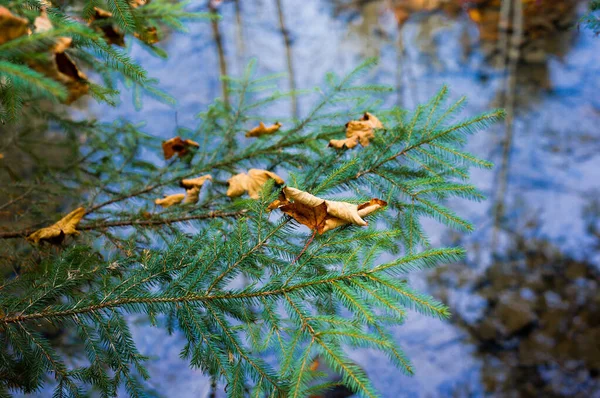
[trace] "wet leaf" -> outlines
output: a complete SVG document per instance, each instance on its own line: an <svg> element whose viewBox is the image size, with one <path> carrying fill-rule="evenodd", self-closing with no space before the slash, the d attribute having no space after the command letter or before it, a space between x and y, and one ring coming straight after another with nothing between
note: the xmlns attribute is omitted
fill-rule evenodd
<svg viewBox="0 0 600 398"><path fill-rule="evenodd" d="M266 170L258 169L250 169L247 174L243 172L232 177L227 181L229 185L227 192L227 196L232 197L238 197L247 192L251 199L258 199L260 190L265 183L270 179L274 179L277 184L284 184L284 180L282 179L274 173Z"/></svg>
<svg viewBox="0 0 600 398"><path fill-rule="evenodd" d="M346 202L325 200L295 188L286 187L282 190L286 200L279 199L271 204L268 208L278 208L298 221L312 229L316 229L321 234L338 227L349 224L353 224L361 226L366 226L369 224L362 218L387 205L385 201L378 199L372 199L368 202L358 205ZM321 215L320 210L314 210L311 214L305 207L314 208L320 207L322 209L325 204L326 215L322 222L316 215ZM309 217L313 217L309 223L305 220Z"/></svg>
<svg viewBox="0 0 600 398"><path fill-rule="evenodd" d="M155 200L155 204L162 206L163 208L167 208L180 203L185 199L185 194L173 194L171 195L165 195L165 197L161 199L157 199Z"/></svg>
<svg viewBox="0 0 600 398"><path fill-rule="evenodd" d="M77 225L86 213L85 208L81 207L74 210L65 216L60 220L51 226L43 228L34 232L27 237L27 240L37 244L44 241L54 244L58 244L62 242L65 236L70 235L78 235L79 233L76 229Z"/></svg>
<svg viewBox="0 0 600 398"><path fill-rule="evenodd" d="M260 122L258 126L248 131L245 136L248 137L257 137L265 135L269 135L273 134L279 130L281 128L282 124L278 122L272 125L267 127L263 122Z"/></svg>
<svg viewBox="0 0 600 398"><path fill-rule="evenodd" d="M369 145L370 139L374 137L374 129L380 129L384 127L377 117L367 112L366 112L361 119L348 122L346 125L346 139L340 140L330 140L329 146L339 149L346 148L353 148L359 143L363 146Z"/></svg>
<svg viewBox="0 0 600 398"><path fill-rule="evenodd" d="M29 32L27 19L19 17L11 13L7 8L0 6L0 45L24 35L25 35Z"/></svg>
<svg viewBox="0 0 600 398"><path fill-rule="evenodd" d="M163 151L165 160L169 160L176 154L180 157L188 153L189 149L192 147L199 147L198 143L189 139L183 140L178 136L177 136L166 141L163 141L162 146Z"/></svg>

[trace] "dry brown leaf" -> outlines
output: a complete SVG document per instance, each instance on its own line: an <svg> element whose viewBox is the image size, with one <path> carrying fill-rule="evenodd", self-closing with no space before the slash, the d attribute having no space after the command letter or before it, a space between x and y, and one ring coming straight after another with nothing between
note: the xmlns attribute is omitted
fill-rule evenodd
<svg viewBox="0 0 600 398"><path fill-rule="evenodd" d="M0 6L0 45L24 35L25 35L29 32L28 25L28 20L24 18L19 17L13 14L5 7Z"/></svg>
<svg viewBox="0 0 600 398"><path fill-rule="evenodd" d="M183 200L183 204L193 204L198 202L199 198L200 186L196 186L186 190L185 199Z"/></svg>
<svg viewBox="0 0 600 398"><path fill-rule="evenodd" d="M70 57L65 51L72 45L72 39L68 37L59 37L51 49L52 55L52 62L48 63L36 63L32 65L32 68L61 83L67 87L69 95L65 102L69 104L84 95L90 90L87 81L87 76L81 71ZM34 24L35 28L35 32L44 32L53 29L52 23L49 19L45 10L42 10L41 15L35 19Z"/></svg>
<svg viewBox="0 0 600 398"><path fill-rule="evenodd" d="M264 135L268 135L272 134L276 132L281 128L282 124L279 122L267 127L263 122L260 122L258 126L248 131L245 136L248 137L258 137Z"/></svg>
<svg viewBox="0 0 600 398"><path fill-rule="evenodd" d="M212 182L212 176L210 175L206 175L191 179L184 179L180 181L180 186L184 188L189 189L194 187L198 187L201 188L204 184L206 181L211 180Z"/></svg>
<svg viewBox="0 0 600 398"><path fill-rule="evenodd" d="M298 222L308 227L313 230L315 230L322 234L325 226L328 215L327 212L327 206L324 201L316 206L312 206L298 202L290 202L278 208L282 211L293 218Z"/></svg>
<svg viewBox="0 0 600 398"><path fill-rule="evenodd" d="M170 139L162 142L162 147L165 159L167 160L172 158L176 154L180 157L188 153L190 147L199 147L198 143L189 139L183 140L178 136Z"/></svg>
<svg viewBox="0 0 600 398"><path fill-rule="evenodd" d="M171 206L176 205L180 203L184 200L185 196L185 194L174 194L170 195L165 195L165 197L161 199L157 199L155 200L155 204L162 206L163 208L167 208Z"/></svg>
<svg viewBox="0 0 600 398"><path fill-rule="evenodd" d="M108 11L102 9L98 7L94 7L95 14L89 19L89 25L93 25L94 28L98 30L103 32L107 43L112 44L123 47L125 46L124 33L112 23L108 23L106 20L112 18L112 13ZM98 24L94 24L95 21L102 21Z"/></svg>
<svg viewBox="0 0 600 398"><path fill-rule="evenodd" d="M365 226L369 224L362 218L387 205L387 203L379 199L372 199L368 202L358 205L345 202L324 200L308 193L291 187L284 187L283 192L286 200L278 199L269 206L269 209L278 208L298 221L312 229L316 229L321 234L328 231L343 225L350 224ZM321 215L320 210L313 210L312 214L305 207L322 209L324 204L326 213L322 221L316 215ZM308 218L312 220L310 223L305 221Z"/></svg>
<svg viewBox="0 0 600 398"><path fill-rule="evenodd" d="M76 229L77 225L86 213L85 208L81 207L74 210L65 216L60 220L51 226L43 228L34 232L27 237L28 240L37 244L41 241L46 241L53 244L60 244L66 235L78 235L79 233Z"/></svg>
<svg viewBox="0 0 600 398"><path fill-rule="evenodd" d="M369 145L370 139L374 137L374 129L380 129L384 127L377 117L370 113L366 112L360 120L351 121L346 124L346 139L340 140L330 140L329 146L339 149L346 148L353 148L359 143L363 146Z"/></svg>
<svg viewBox="0 0 600 398"><path fill-rule="evenodd" d="M229 187L226 194L230 197L238 197L247 192L251 199L258 199L260 190L265 183L270 179L274 179L277 184L283 184L285 181L274 173L266 170L258 169L249 169L248 174L244 173L237 174L228 180Z"/></svg>

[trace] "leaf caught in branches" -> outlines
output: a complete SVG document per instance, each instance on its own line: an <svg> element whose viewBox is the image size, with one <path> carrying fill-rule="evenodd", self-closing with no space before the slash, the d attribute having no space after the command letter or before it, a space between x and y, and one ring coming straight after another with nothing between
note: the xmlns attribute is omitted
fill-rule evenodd
<svg viewBox="0 0 600 398"><path fill-rule="evenodd" d="M165 160L169 160L176 154L180 157L188 153L189 149L192 147L199 147L198 143L189 139L183 140L178 136L177 136L166 141L163 141L162 146L163 151Z"/></svg>
<svg viewBox="0 0 600 398"><path fill-rule="evenodd" d="M180 185L180 186L184 188L189 189L196 187L201 188L204 184L206 181L211 180L212 182L212 176L210 175L206 175L191 179L185 179L181 180Z"/></svg>
<svg viewBox="0 0 600 398"><path fill-rule="evenodd" d="M46 241L52 244L58 244L62 242L65 236L70 235L78 235L79 233L76 229L78 224L85 214L86 212L85 208L79 207L71 212L54 224L48 227L43 228L34 232L27 237L27 240L37 244L41 241Z"/></svg>
<svg viewBox="0 0 600 398"><path fill-rule="evenodd" d="M226 194L231 198L242 196L246 191L251 199L258 199L260 190L265 183L270 179L274 179L277 184L284 184L284 180L274 173L266 170L258 169L249 169L248 174L244 173L237 174L228 180L229 187Z"/></svg>
<svg viewBox="0 0 600 398"><path fill-rule="evenodd" d="M341 226L349 224L353 224L361 226L366 226L369 224L362 218L387 205L385 201L378 199L372 199L368 202L358 205L345 202L324 200L308 193L291 187L284 187L283 192L285 197L284 201L280 198L269 206L270 209L277 208L292 217L300 223L307 226L312 229L316 229L320 234ZM325 214L321 214L324 210Z"/></svg>
<svg viewBox="0 0 600 398"><path fill-rule="evenodd" d="M340 140L331 139L328 146L339 149L346 148L350 149L355 147L359 143L363 146L368 146L370 139L374 137L374 129L380 129L384 128L383 124L379 120L379 119L370 113L366 112L360 120L355 120L351 121L346 124L346 139Z"/></svg>
<svg viewBox="0 0 600 398"><path fill-rule="evenodd" d="M157 199L155 200L155 204L162 206L163 208L167 208L180 203L185 199L185 194L173 194L171 195L165 195L165 197L161 199Z"/></svg>
<svg viewBox="0 0 600 398"><path fill-rule="evenodd" d="M260 122L258 126L248 131L245 136L248 137L257 137L265 135L269 135L273 134L279 130L282 125L279 121L270 126L265 126L264 122Z"/></svg>
<svg viewBox="0 0 600 398"><path fill-rule="evenodd" d="M42 73L54 80L66 85L69 95L64 103L69 104L88 93L89 87L86 76L77 66L66 51L72 45L72 39L69 37L59 37L56 41L54 45L50 50L52 54L51 61L46 63L36 62L32 67ZM42 10L42 14L35 19L34 24L36 33L46 32L55 29L49 19L45 10Z"/></svg>
<svg viewBox="0 0 600 398"><path fill-rule="evenodd" d="M16 16L10 12L7 8L0 6L0 45L19 37L24 35L28 33L28 23L27 19Z"/></svg>
<svg viewBox="0 0 600 398"><path fill-rule="evenodd" d="M106 40L110 44L114 44L121 47L125 47L124 33L109 20L112 18L112 13L108 11L102 9L98 7L94 7L94 12L93 16L89 19L89 25L102 32Z"/></svg>

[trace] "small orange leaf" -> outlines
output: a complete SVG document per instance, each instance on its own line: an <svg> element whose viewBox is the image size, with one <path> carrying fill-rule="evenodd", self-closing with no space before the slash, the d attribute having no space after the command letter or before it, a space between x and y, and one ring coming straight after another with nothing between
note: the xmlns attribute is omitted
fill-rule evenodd
<svg viewBox="0 0 600 398"><path fill-rule="evenodd" d="M46 241L53 244L60 244L66 235L78 235L79 233L76 229L78 224L85 214L85 208L81 207L74 210L65 216L60 220L51 226L43 228L34 232L27 237L28 240L37 244L41 241Z"/></svg>
<svg viewBox="0 0 600 398"><path fill-rule="evenodd" d="M260 190L265 183L270 179L274 179L277 184L283 184L284 180L274 173L266 170L258 169L249 169L248 174L244 173L237 174L228 180L229 187L226 194L230 197L238 197L247 192L251 199L258 199Z"/></svg>
<svg viewBox="0 0 600 398"><path fill-rule="evenodd" d="M206 175L198 177L191 179L184 179L180 181L180 186L184 188L189 189L194 187L198 187L201 188L206 181L211 180L212 182L212 176L210 175Z"/></svg>
<svg viewBox="0 0 600 398"><path fill-rule="evenodd" d="M28 27L28 21L27 19L16 16L9 11L6 7L0 6L0 45L17 38L27 34L29 30Z"/></svg>
<svg viewBox="0 0 600 398"><path fill-rule="evenodd" d="M65 102L69 104L84 95L89 91L89 86L87 81L87 77L77 66L66 51L72 45L72 39L69 37L59 37L56 41L51 49L52 55L52 61L49 63L40 63L36 62L32 67L49 77L65 85L68 89L69 95ZM42 9L41 15L35 19L34 24L36 33L45 32L53 29L53 26L47 15L45 9Z"/></svg>
<svg viewBox="0 0 600 398"><path fill-rule="evenodd" d="M187 153L190 147L199 147L198 143L189 139L183 140L178 136L177 136L166 141L163 141L162 146L164 157L167 160L172 158L176 154L181 157Z"/></svg>
<svg viewBox="0 0 600 398"><path fill-rule="evenodd" d="M279 130L282 125L281 123L277 122L276 123L272 125L267 127L263 122L260 122L258 126L248 131L245 136L248 137L258 137L264 135L268 135L273 134Z"/></svg>
<svg viewBox="0 0 600 398"><path fill-rule="evenodd" d="M359 143L363 146L368 146L371 138L374 138L374 129L380 129L384 127L377 117L367 112L366 112L360 120L351 121L346 124L346 139L340 140L330 140L329 146L339 149L346 148L354 148Z"/></svg>
<svg viewBox="0 0 600 398"><path fill-rule="evenodd" d="M112 13L108 11L102 9L98 7L94 7L95 14L89 19L89 25L93 26L96 30L102 31L106 40L110 44L114 44L121 47L125 47L124 33L118 28L108 20L112 18ZM97 21L100 23L93 23Z"/></svg>
<svg viewBox="0 0 600 398"><path fill-rule="evenodd" d="M196 186L186 190L185 199L183 200L183 204L190 204L197 203L199 199L199 197L200 187Z"/></svg>
<svg viewBox="0 0 600 398"><path fill-rule="evenodd" d="M184 199L185 198L185 194L173 194L171 195L165 195L165 197L161 199L157 199L155 200L155 204L162 206L163 208L167 208L174 205L181 203Z"/></svg>

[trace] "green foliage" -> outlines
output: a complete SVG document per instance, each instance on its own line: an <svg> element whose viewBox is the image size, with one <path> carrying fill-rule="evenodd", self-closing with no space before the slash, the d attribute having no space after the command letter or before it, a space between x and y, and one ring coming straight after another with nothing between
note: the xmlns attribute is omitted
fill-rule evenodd
<svg viewBox="0 0 600 398"><path fill-rule="evenodd" d="M448 308L433 298L413 290L405 278L408 273L459 260L464 254L462 248L431 248L420 222L428 216L451 228L470 231L474 227L446 206L447 198L482 200L482 195L468 182L470 166L488 168L492 165L462 150L468 136L489 126L504 115L500 110L466 120L452 121L465 99L447 105L448 90L444 87L436 97L413 112L397 108L385 110L368 94L384 92L380 86L357 85L357 79L377 63L371 58L342 79L330 73L312 108L302 120L282 120L285 126L275 135L249 140L242 134L264 117L259 112L278 101L286 100L292 93L265 93L260 89L281 76L255 78L252 62L241 79L227 78L232 107L218 100L200 115L201 122L197 130L177 132L200 143L197 153L167 163L157 160L161 156L160 139L144 134L140 125L81 122L77 129L79 142L68 165L39 166L45 177L31 184L21 181L7 189L13 199L32 189L38 199L25 202L36 218L26 230L0 234L4 240L5 264L15 270L0 283L0 375L0 391L36 392L49 374L58 396L79 396L90 386L108 397L124 386L130 396L144 396L145 358L136 347L128 328L129 313L145 314L153 325L186 337L181 356L226 387L229 396L306 396L333 385L310 366L317 356L342 375L343 383L362 396L379 396L365 372L348 358L348 348L368 348L381 351L395 367L410 375L415 369L389 333L389 327L405 323L407 309L443 319L449 316ZM369 218L369 227L346 226L314 237L305 228L278 212L268 213L265 208L279 193L272 183L266 184L259 201L240 198L233 201L225 195L227 177L254 166L276 171L292 186L328 199L341 199L358 203L375 196L387 201L390 206ZM79 227L82 236L60 249L25 245L22 237L39 225L46 225L60 217L48 212L49 204L63 213L81 203L88 212ZM344 136L344 124L367 110L376 114L387 128L377 131L371 145L350 150L327 148L327 140ZM207 173L213 175L213 183L204 188L199 204L157 211L152 204L153 199L177 186L178 180ZM66 361L62 347L48 336L48 329L76 335L78 361ZM124 14L123 25L136 21ZM23 204L15 199L8 208Z"/></svg>

